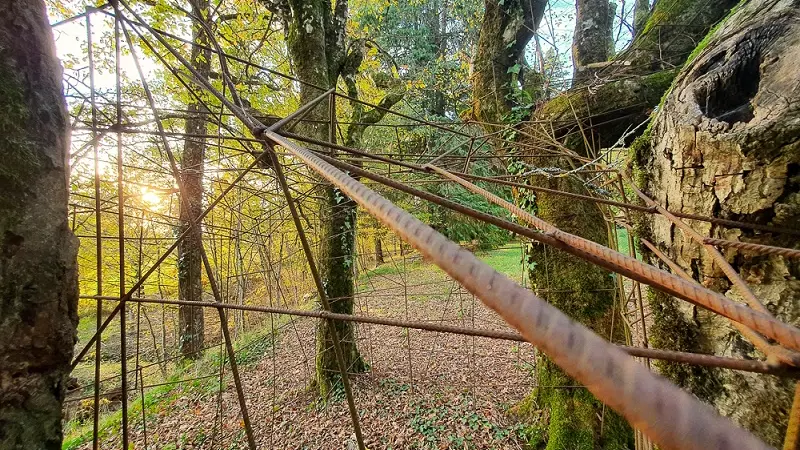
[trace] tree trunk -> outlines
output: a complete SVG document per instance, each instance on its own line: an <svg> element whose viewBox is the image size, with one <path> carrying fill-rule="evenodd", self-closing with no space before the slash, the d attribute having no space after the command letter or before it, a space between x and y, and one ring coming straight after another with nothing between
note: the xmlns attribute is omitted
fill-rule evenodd
<svg viewBox="0 0 800 450"><path fill-rule="evenodd" d="M656 201L676 211L797 229L800 224L800 155L799 146L800 78L796 62L800 54L800 7L794 2L755 0L741 7L700 45L692 62L682 71L654 121L650 135L636 146L640 182ZM664 364L661 370L715 405L722 414L729 416L774 446L780 446L785 431L794 388L794 380L730 371L691 371ZM673 344L689 342L693 350L747 359L764 357L723 318L659 294L653 330L653 343L675 348ZM795 260L731 250L722 252L759 298L778 319L800 326L800 264ZM658 216L645 217L643 231L671 258L702 283L733 298L742 298L702 247ZM800 248L796 237L741 229L722 228L701 221L688 223L703 236L787 247ZM682 325L691 324L688 339Z"/></svg>
<svg viewBox="0 0 800 450"><path fill-rule="evenodd" d="M643 66L612 66L609 75L623 80L604 83L592 89L573 90L548 102L534 114L534 118L549 124L533 123L525 128L527 135L547 137L540 142L534 137L530 143L544 145L554 137L581 156L594 158L599 150L614 145L626 131L644 122L669 86L677 71L664 69L668 61L684 58L694 48L687 43L699 41L711 25L725 14L728 6L723 3L708 5L687 0L682 4L658 2L649 22L649 31L641 33L624 57L637 57ZM547 448L628 448L632 439L630 428L620 416L606 409L602 422L596 418L602 414L602 406L586 391L557 387L575 384L560 369L545 358L538 363L538 383L552 388L540 388L526 401L519 405L520 412L529 412L539 437L547 442ZM535 245L530 248L528 264L531 281L544 298L599 334L622 343L622 325L614 300L614 280L610 273L562 252ZM540 192L520 198L522 205L533 209L539 217L564 230L602 244L608 245L608 229L602 212L594 202L585 202ZM608 50L608 32L590 28L582 29L580 23L576 29L576 39L588 39L595 43L575 41L575 52L585 60L576 60L577 67L603 59ZM531 184L577 193L588 194L581 178L550 178L536 176L529 180ZM662 27L688 23L685 34L668 44L656 38ZM571 169L576 167L574 160L563 158L532 158L529 165ZM609 8L598 7L597 17L609 17ZM533 411L531 399L536 399L540 410ZM579 4L578 22L582 21L580 8L589 8ZM596 52L580 54L583 47Z"/></svg>
<svg viewBox="0 0 800 450"><path fill-rule="evenodd" d="M290 4L292 12L288 25L287 44L296 75L302 82L310 83L324 89L335 85L343 65L344 45L344 22L346 18L346 2L338 2L333 12L329 1L318 0L307 2L292 0ZM319 253L316 261L333 313L353 314L354 281L353 277L356 206L352 200L322 178L317 178L320 183L320 200L318 204L320 221L318 237L319 243ZM329 395L331 389L338 381L340 373L333 348L332 332L329 321L321 320L317 324L316 383L320 394L323 398ZM342 346L345 365L349 372L364 372L366 368L357 348L355 340L355 327L353 323L337 321L335 325ZM329 141L329 102L325 99L308 114L309 123L301 124L301 133L309 137ZM300 88L301 103L305 104L320 95L323 91L303 83ZM322 148L328 154L334 154L332 149Z"/></svg>
<svg viewBox="0 0 800 450"><path fill-rule="evenodd" d="M23 448L60 449L62 440L61 411L65 392L64 381L70 370L70 364L76 339L78 290L76 266L77 242L68 226L68 119L62 91L61 69L57 57L43 1L10 0L0 10L0 138L0 288L0 434L0 448Z"/></svg>
<svg viewBox="0 0 800 450"><path fill-rule="evenodd" d="M577 84L589 81L594 77L595 71L588 67L589 64L607 61L610 55L610 50L613 45L612 30L614 15L614 10L609 0L577 0L576 5L576 20L572 50L574 71L573 83Z"/></svg>
<svg viewBox="0 0 800 450"><path fill-rule="evenodd" d="M192 138L185 140L181 163L181 174L184 190L184 198L180 205L181 232L185 231L191 221L203 212L203 175L206 144L204 138ZM199 223L193 231L182 240L178 247L178 270L179 298L183 301L202 301L203 288L202 283L203 264L202 259L202 231ZM200 357L204 342L204 319L202 307L183 305L179 306L180 349L183 356L192 359ZM210 71L211 51L200 46L208 47L209 41L201 25L193 18L193 43L191 53L191 62L201 75L207 78ZM190 135L207 135L207 122L204 116L205 107L195 100L188 104L188 115L185 125L186 133ZM208 17L208 0L191 1L193 17Z"/></svg>
<svg viewBox="0 0 800 450"><path fill-rule="evenodd" d="M375 242L376 260L376 266L384 264L385 262L382 244L380 236L376 233L374 238Z"/></svg>
<svg viewBox="0 0 800 450"><path fill-rule="evenodd" d="M524 64L524 49L536 30L544 12L546 1L538 0L485 0L485 11L476 51L472 76L473 96L472 115L478 121L493 124L503 121L514 105L514 93L519 91L519 76ZM493 131L492 126L488 124L488 130Z"/></svg>

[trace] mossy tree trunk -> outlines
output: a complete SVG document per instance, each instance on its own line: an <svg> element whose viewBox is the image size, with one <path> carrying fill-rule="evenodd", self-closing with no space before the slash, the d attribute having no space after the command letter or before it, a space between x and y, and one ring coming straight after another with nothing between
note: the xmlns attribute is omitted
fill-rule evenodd
<svg viewBox="0 0 800 450"><path fill-rule="evenodd" d="M596 63L607 61L613 52L613 39L612 30L615 8L609 0L576 0L576 19L572 50L574 71L573 76L573 83L580 83L591 81L594 76L594 71L590 65Z"/></svg>
<svg viewBox="0 0 800 450"><path fill-rule="evenodd" d="M78 290L76 266L77 242L68 226L68 118L62 91L61 68L57 58L44 3L40 1L9 0L0 11L0 334L0 449L31 448L58 450L62 444L61 414L65 385L76 340Z"/></svg>
<svg viewBox="0 0 800 450"><path fill-rule="evenodd" d="M185 140L181 161L181 173L184 197L180 203L181 233L185 231L193 219L201 214L203 209L203 175L206 145L204 138L193 138ZM202 301L203 288L202 281L203 266L202 257L202 233L199 225L181 241L178 247L178 271L179 299L185 301ZM186 358L195 359L202 355L204 343L204 323L203 308L185 305L180 305L179 310L180 344L181 354ZM209 41L201 24L196 22L202 17L208 17L209 0L196 0L191 2L193 21L191 61L200 74L207 78L210 73L211 52L208 48ZM185 122L185 132L190 135L206 135L208 130L205 114L205 107L196 101L191 101L187 106L187 118Z"/></svg>
<svg viewBox="0 0 800 450"><path fill-rule="evenodd" d="M473 63L472 86L472 115L476 120L486 123L487 130L492 131L491 125L503 121L515 105L514 92L520 89L520 77L525 67L524 50L540 23L547 2L542 0L485 0L485 10Z"/></svg>
<svg viewBox="0 0 800 450"><path fill-rule="evenodd" d="M800 225L800 129L797 119L800 108L800 77L796 62L800 54L800 7L796 2L754 0L742 6L704 40L690 64L680 73L653 124L651 134L636 145L640 182L656 201L677 211L797 229ZM698 395L715 404L716 408L776 447L781 445L794 389L794 381L731 371L691 373L671 365L661 365L661 370L691 388ZM655 315L654 339L674 349L700 351L747 359L763 357L725 319L660 294L659 302L670 314ZM800 263L778 256L761 256L745 252L724 251L727 260L742 276L759 299L781 320L800 326ZM646 217L642 229L663 251L703 284L736 299L742 298L708 254L684 234L658 216ZM796 236L719 227L701 221L688 223L703 236L787 247L800 248ZM691 334L687 336L681 324L691 323Z"/></svg>
<svg viewBox="0 0 800 450"><path fill-rule="evenodd" d="M351 95L356 95L355 78L364 55L364 43L357 41L348 46L346 36L348 5L347 0L338 0L334 3L328 0L263 0L264 4L281 19L286 31L288 51L294 67L294 74L304 83L300 85L300 99L302 104L308 103L343 78ZM356 203L333 186L320 177L320 189L318 206L320 220L318 236L319 244L317 263L332 311L336 313L353 314L356 214ZM333 349L332 331L328 321L322 320L317 325L316 382L321 396L326 397L337 382L340 374ZM368 368L357 349L354 323L335 321L335 326L344 351L344 361L348 372L364 372ZM329 101L324 100L306 116L310 120L298 127L302 135L321 140L329 141ZM379 122L386 113L376 110L363 111L363 105L359 104L361 121L367 125L348 131L348 144L359 146L364 131L369 124ZM402 94L390 93L379 103L389 109L402 98ZM331 155L336 151L327 148L319 149Z"/></svg>
<svg viewBox="0 0 800 450"><path fill-rule="evenodd" d="M657 104L677 73L672 65L674 61L682 62L714 22L722 18L731 6L722 2L710 6L693 0L657 1L645 28L631 45L631 51L621 54L626 59L636 58L640 65L612 65L607 73L623 80L607 82L593 88L573 90L544 104L533 116L538 122L524 127L531 143L541 145L554 137L569 149L584 157L595 157L601 149L613 146L626 131L647 120L652 109ZM632 444L632 433L622 417L603 407L587 392L565 387L575 384L558 368L543 357L537 366L538 383L543 387L534 392L521 409L530 411L531 399L538 405L538 415L532 415L534 435L549 449L572 448L629 448ZM611 273L558 251L533 245L528 255L528 265L532 282L543 298L561 309L574 319L587 325L600 335L622 344L622 325L614 292L615 284ZM541 218L564 230L602 244L608 245L608 228L602 212L594 202L585 202L545 193L520 198L523 205L531 208ZM531 177L531 184L582 194L591 192L578 175L567 178ZM546 166L569 170L581 164L570 158L531 158L528 166ZM602 45L592 56L587 53L582 64L596 62L609 47L606 33L593 29L592 47ZM666 31L688 23L690 27L681 27L683 35L676 37ZM671 37L669 42L657 38L662 31ZM585 45L575 42L576 52ZM602 5L597 10L609 11Z"/></svg>

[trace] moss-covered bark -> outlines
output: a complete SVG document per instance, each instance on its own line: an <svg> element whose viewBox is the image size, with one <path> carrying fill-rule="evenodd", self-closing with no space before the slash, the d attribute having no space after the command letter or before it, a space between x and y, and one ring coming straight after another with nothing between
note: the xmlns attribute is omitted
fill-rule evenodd
<svg viewBox="0 0 800 450"><path fill-rule="evenodd" d="M203 212L203 177L206 145L203 138L185 140L181 160L181 174L184 197L180 203L181 233L185 231L191 222ZM189 301L202 301L203 288L202 283L203 264L202 259L202 234L199 225L178 244L178 279L180 300ZM181 305L179 309L180 351L184 357L192 359L200 357L204 346L204 323L203 308L185 305ZM191 63L199 73L207 78L210 72L211 52L208 48L209 40L197 18L208 16L208 0L192 1L193 25L193 43L191 53ZM191 101L187 106L188 116L185 123L185 130L188 135L206 135L208 130L203 106L195 101Z"/></svg>
<svg viewBox="0 0 800 450"><path fill-rule="evenodd" d="M589 156L616 143L625 132L646 121L671 84L681 64L712 25L726 14L733 2L709 5L691 0L675 0L670 2L657 2L650 17L629 50L618 59L632 61L631 65L614 65L607 71L621 79L566 93L544 104L534 115L536 121L523 129L534 144L541 144L554 137L581 156ZM613 289L615 285L610 273L561 252L534 246L528 260L532 282L546 300L603 336L622 343L622 325L614 306ZM603 408L587 393L562 388L574 383L548 361L541 360L537 372L541 387L532 395L541 411L533 427L535 433L548 448L630 448L632 434L624 419L606 409L603 424L609 423L614 432L606 436L605 424L601 435L599 421L588 419L601 414ZM608 241L605 221L596 204L537 192L535 197L525 199L540 217L562 229L606 245ZM546 178L539 176L530 183L560 190L586 194L587 189L578 178ZM567 169L573 168L575 163L563 158L535 158L529 164ZM672 306L666 299L655 314L670 314ZM713 398L713 393L705 386L701 390ZM671 33L680 26L681 33ZM544 134L549 138L538 140Z"/></svg>
<svg viewBox="0 0 800 450"><path fill-rule="evenodd" d="M64 384L76 340L77 306L76 242L67 224L68 174L68 120L61 85L61 72L43 2L11 0L0 11L0 333L0 449L34 448L55 450L62 448L61 408L64 397Z"/></svg>
<svg viewBox="0 0 800 450"><path fill-rule="evenodd" d="M485 10L476 51L473 61L474 66L472 78L473 91L472 116L477 120L488 124L487 128L491 130L490 124L502 122L515 103L514 92L519 89L519 76L524 68L524 50L536 30L543 15L546 2L539 0L530 1L526 0L485 0Z"/></svg>
<svg viewBox="0 0 800 450"><path fill-rule="evenodd" d="M295 74L299 79L324 89L334 86L339 77L344 61L344 23L338 23L346 17L334 12L329 1L316 0L309 2L290 1L292 13L288 23L287 45L295 68ZM318 238L319 244L316 262L333 312L349 314L353 312L353 294L354 290L353 267L354 261L355 203L331 185L320 178L321 183L318 204L320 221ZM316 384L322 397L328 396L340 377L333 347L332 332L329 322L322 320L317 324ZM349 322L335 322L344 353L344 360L349 372L363 372L366 368L356 346L354 325ZM306 136L321 140L329 140L329 102L325 100L312 110L307 117L318 122L301 124L300 131ZM304 84L300 88L301 103L307 103L321 94L323 90ZM322 149L332 154L332 149Z"/></svg>
<svg viewBox="0 0 800 450"><path fill-rule="evenodd" d="M795 62L800 53L798 14L800 8L795 3L754 0L736 9L711 35L702 41L690 65L680 73L655 120L648 140L638 143L635 154L642 185L656 201L677 211L793 228L800 226L800 143L800 126L796 120L800 95L795 87L800 81ZM728 415L773 445L780 445L785 430L794 383L777 378L725 371L714 374L695 372L672 372L667 368L665 373L697 393L713 392L713 403L721 413ZM666 315L654 317L653 337L669 348L703 351L746 359L763 357L727 321L704 310L677 303ZM723 253L767 308L781 320L800 325L800 287L797 283L800 267L796 261L729 250ZM664 220L651 217L641 225L668 256L705 285L736 299L742 298L705 251ZM798 248L797 239L792 236L718 227L707 223L689 222L703 236ZM690 323L694 331L687 336L682 323ZM654 296L656 307L664 300Z"/></svg>

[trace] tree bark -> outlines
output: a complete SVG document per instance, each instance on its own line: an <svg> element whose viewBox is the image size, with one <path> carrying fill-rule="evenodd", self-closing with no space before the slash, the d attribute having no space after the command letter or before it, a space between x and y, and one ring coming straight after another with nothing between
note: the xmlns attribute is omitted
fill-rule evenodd
<svg viewBox="0 0 800 450"><path fill-rule="evenodd" d="M592 63L604 62L609 59L611 47L613 46L612 29L614 14L614 10L609 0L577 0L576 5L576 20L572 50L574 71L573 76L573 84L578 84L591 80L594 74L593 70L586 66Z"/></svg>
<svg viewBox="0 0 800 450"><path fill-rule="evenodd" d="M376 266L381 265L385 263L384 253L383 251L382 242L380 236L376 233L374 239L374 243L376 251Z"/></svg>
<svg viewBox="0 0 800 450"><path fill-rule="evenodd" d="M539 122L524 126L530 142L544 147L554 137L569 149L584 157L594 157L600 149L612 146L629 130L646 121L677 73L670 62L681 63L714 22L723 17L731 6L722 2L711 5L691 0L674 2L657 2L644 30L621 57L627 59L636 58L642 65L614 66L597 74L602 83L592 83L592 89L584 88L569 91L543 105L533 116ZM558 251L531 246L528 256L530 278L536 289L542 289L544 298L599 334L618 342L622 341L621 319L614 307L614 281L610 273ZM632 437L629 427L620 416L606 410L602 428L597 418L602 406L592 397L573 389L543 388L531 394L540 407L533 414L530 400L519 405L520 412L528 412L548 448L627 448ZM602 212L595 203L575 200L540 192L519 198L520 205L533 209L539 217L564 230L607 245L608 229ZM530 180L531 184L577 193L588 194L581 178L548 178L537 175ZM550 386L574 384L561 370L546 359L541 359L538 368L538 384ZM596 55L584 54L582 64L593 62L589 58L600 59L608 47L607 33L596 29L586 29L594 34ZM577 166L569 157L530 159L529 165L571 169ZM682 29L685 34L668 42L658 38L679 25L688 25ZM584 46L578 25L576 32L576 51Z"/></svg>
<svg viewBox="0 0 800 450"><path fill-rule="evenodd" d="M661 205L669 205L670 210L798 229L800 225L800 125L797 120L800 109L800 77L795 63L800 55L800 6L790 1L753 0L740 8L701 44L692 63L680 73L652 126L652 132L636 146L640 183ZM691 372L667 365L661 369L691 389L773 446L781 446L795 381L729 371ZM652 334L657 343L672 344L686 341L698 347L690 350L750 359L764 357L723 318L662 295L657 305L671 313L656 315ZM730 250L722 253L750 286L755 294L778 319L800 326L800 263L778 256L763 256ZM671 258L703 284L736 299L742 298L708 254L687 236L656 215L645 219L641 230ZM796 238L785 235L719 227L701 221L688 223L703 236L787 247L800 248ZM691 324L691 335L686 338L682 324Z"/></svg>
<svg viewBox="0 0 800 450"><path fill-rule="evenodd" d="M523 68L525 47L534 34L544 13L546 1L540 0L485 0L485 11L474 59L472 79L473 93L472 115L476 120L490 124L502 122L515 104L513 97L515 90L519 90L519 75ZM494 129L489 125L489 131Z"/></svg>
<svg viewBox="0 0 800 450"><path fill-rule="evenodd" d="M10 0L0 11L0 180L0 334L0 448L25 448L60 449L62 440L61 409L65 393L64 381L70 370L70 362L76 341L77 313L77 277L76 266L77 242L68 226L68 120L61 82L61 72L43 1Z"/></svg>
<svg viewBox="0 0 800 450"><path fill-rule="evenodd" d="M187 229L190 222L200 215L203 209L203 176L206 145L204 138L194 138L185 140L181 161L181 172L184 199L180 204L181 233ZM203 266L202 257L202 226L198 224L193 231L180 242L178 248L178 269L179 299L185 301L202 301L203 288L202 281ZM200 357L204 342L204 319L202 307L182 305L179 307L180 351L184 357L192 359ZM207 78L210 72L211 53L209 49L209 39L198 20L208 17L209 0L196 0L191 2L193 16L191 62L201 75ZM186 133L190 135L207 135L207 123L204 113L206 107L195 100L187 105L188 112L185 127Z"/></svg>

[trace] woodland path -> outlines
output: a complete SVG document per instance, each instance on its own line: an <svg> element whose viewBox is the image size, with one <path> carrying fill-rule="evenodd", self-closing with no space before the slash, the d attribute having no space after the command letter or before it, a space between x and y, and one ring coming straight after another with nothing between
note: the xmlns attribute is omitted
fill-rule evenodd
<svg viewBox="0 0 800 450"><path fill-rule="evenodd" d="M533 389L534 350L529 344L392 327L361 324L358 329L359 349L371 368L366 374L351 375L366 445L371 449L426 448L524 448L520 438L523 428L507 411ZM335 393L325 407L316 402L315 393L307 388L314 369L314 319L275 317L277 346L268 339L259 348L256 360L243 366L242 379L258 448L337 449L356 448L344 393ZM435 322L485 329L510 330L499 317L432 264L419 261L408 263L405 269L392 262L361 276L355 314ZM200 449L247 448L233 382L226 372L224 389L218 393L218 378L185 383L164 394L155 408L147 407L147 448L196 448ZM139 450L145 447L145 435L140 414L131 426L131 440ZM518 247L499 264L506 264L506 271L520 273ZM118 437L109 435L105 447L111 448ZM514 257L518 267L507 268Z"/></svg>

